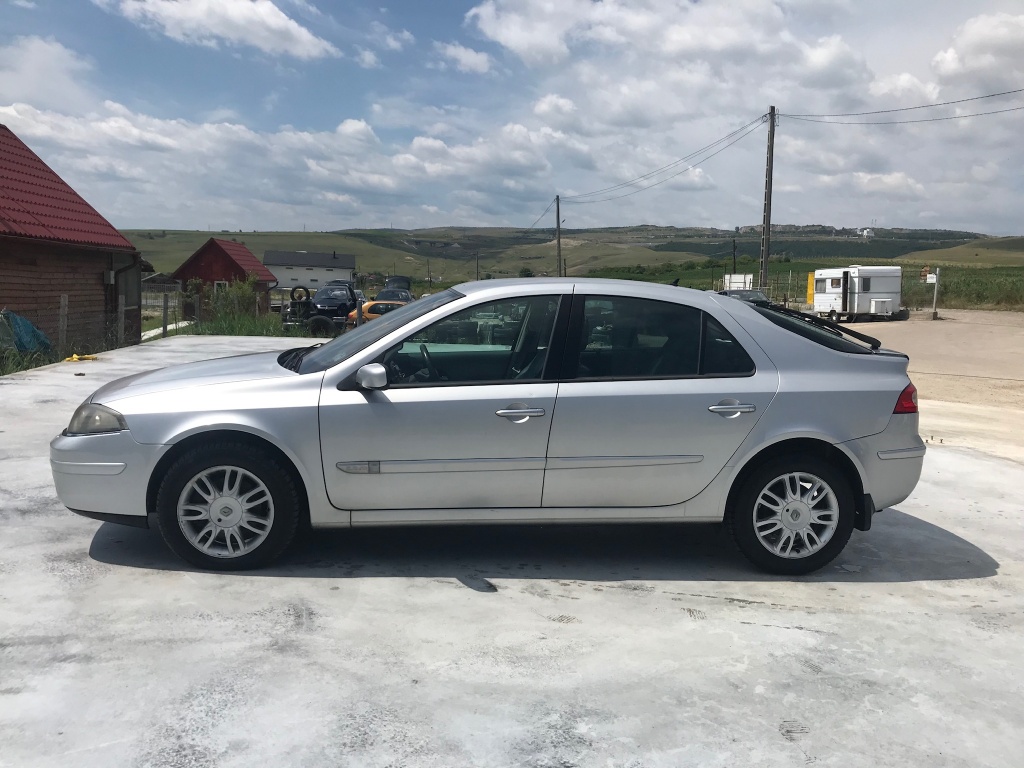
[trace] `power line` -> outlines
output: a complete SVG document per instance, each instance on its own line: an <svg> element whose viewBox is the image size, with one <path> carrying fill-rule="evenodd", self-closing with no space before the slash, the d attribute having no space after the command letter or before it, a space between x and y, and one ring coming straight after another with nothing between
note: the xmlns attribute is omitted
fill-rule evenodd
<svg viewBox="0 0 1024 768"><path fill-rule="evenodd" d="M605 188L586 193L561 197L561 201L566 202L573 202L585 197L590 197L614 191L636 184L677 166L732 138L752 125L759 124L765 120L766 115L762 115L715 141L693 152L666 165L630 180Z"/></svg>
<svg viewBox="0 0 1024 768"><path fill-rule="evenodd" d="M829 114L784 114L780 116L796 118L852 117L873 115L933 108L1010 95L1024 93L1024 88L950 101L932 104L928 104L909 107L862 112L839 113Z"/></svg>
<svg viewBox="0 0 1024 768"><path fill-rule="evenodd" d="M553 198L544 211L537 218L526 230L533 229L542 218L549 212L551 208L555 203L555 199Z"/></svg>
<svg viewBox="0 0 1024 768"><path fill-rule="evenodd" d="M702 159L675 173L665 178L648 185L620 195L591 200L583 200L562 198L562 202L570 204L585 204L605 202L630 196L653 188L689 171L724 151L755 131L760 127L760 119L757 124L747 130L747 131Z"/></svg>
<svg viewBox="0 0 1024 768"><path fill-rule="evenodd" d="M1010 108L979 113L907 120L874 121L848 121L819 119L787 114L780 114L780 116L800 121L827 124L854 125L889 125L933 122L964 119L975 117L999 114L1024 110L1024 106Z"/></svg>

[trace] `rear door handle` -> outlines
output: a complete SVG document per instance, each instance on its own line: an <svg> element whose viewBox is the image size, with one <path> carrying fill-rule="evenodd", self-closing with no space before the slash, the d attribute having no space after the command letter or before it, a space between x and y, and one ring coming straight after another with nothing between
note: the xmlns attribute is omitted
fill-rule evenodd
<svg viewBox="0 0 1024 768"><path fill-rule="evenodd" d="M756 410L755 404L742 404L738 403L732 404L724 404L720 403L708 407L708 411L729 417L736 416L742 413L750 413Z"/></svg>

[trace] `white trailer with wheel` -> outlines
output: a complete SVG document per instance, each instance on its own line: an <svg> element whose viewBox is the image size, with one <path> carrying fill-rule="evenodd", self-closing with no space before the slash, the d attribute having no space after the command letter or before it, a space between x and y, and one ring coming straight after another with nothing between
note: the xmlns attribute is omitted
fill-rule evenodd
<svg viewBox="0 0 1024 768"><path fill-rule="evenodd" d="M848 267L815 270L814 277L813 310L818 316L827 317L833 321L865 319L905 319L906 313L901 311L901 294L902 268L898 266L868 266L852 265Z"/></svg>

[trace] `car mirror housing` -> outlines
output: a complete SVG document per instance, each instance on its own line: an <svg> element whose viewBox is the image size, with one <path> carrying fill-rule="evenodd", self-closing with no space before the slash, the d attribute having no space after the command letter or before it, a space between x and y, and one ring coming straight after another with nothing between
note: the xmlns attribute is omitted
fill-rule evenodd
<svg viewBox="0 0 1024 768"><path fill-rule="evenodd" d="M380 363L370 363L359 368L355 375L355 383L361 388L367 390L376 390L385 389L388 385L387 369Z"/></svg>

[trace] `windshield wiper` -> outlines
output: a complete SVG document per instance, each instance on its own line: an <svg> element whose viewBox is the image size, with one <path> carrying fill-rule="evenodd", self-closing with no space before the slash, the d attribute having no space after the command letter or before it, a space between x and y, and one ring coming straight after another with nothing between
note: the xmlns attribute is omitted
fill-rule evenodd
<svg viewBox="0 0 1024 768"><path fill-rule="evenodd" d="M277 362L284 368L298 372L300 364L303 358L313 350L321 346L321 342L307 347L302 347L288 350L280 355Z"/></svg>
<svg viewBox="0 0 1024 768"><path fill-rule="evenodd" d="M791 309L780 304L760 302L752 302L758 306L808 323L827 331L838 337L845 335L858 340L868 345L874 351L880 349L882 343L878 339L843 326L830 320L806 313Z"/></svg>

